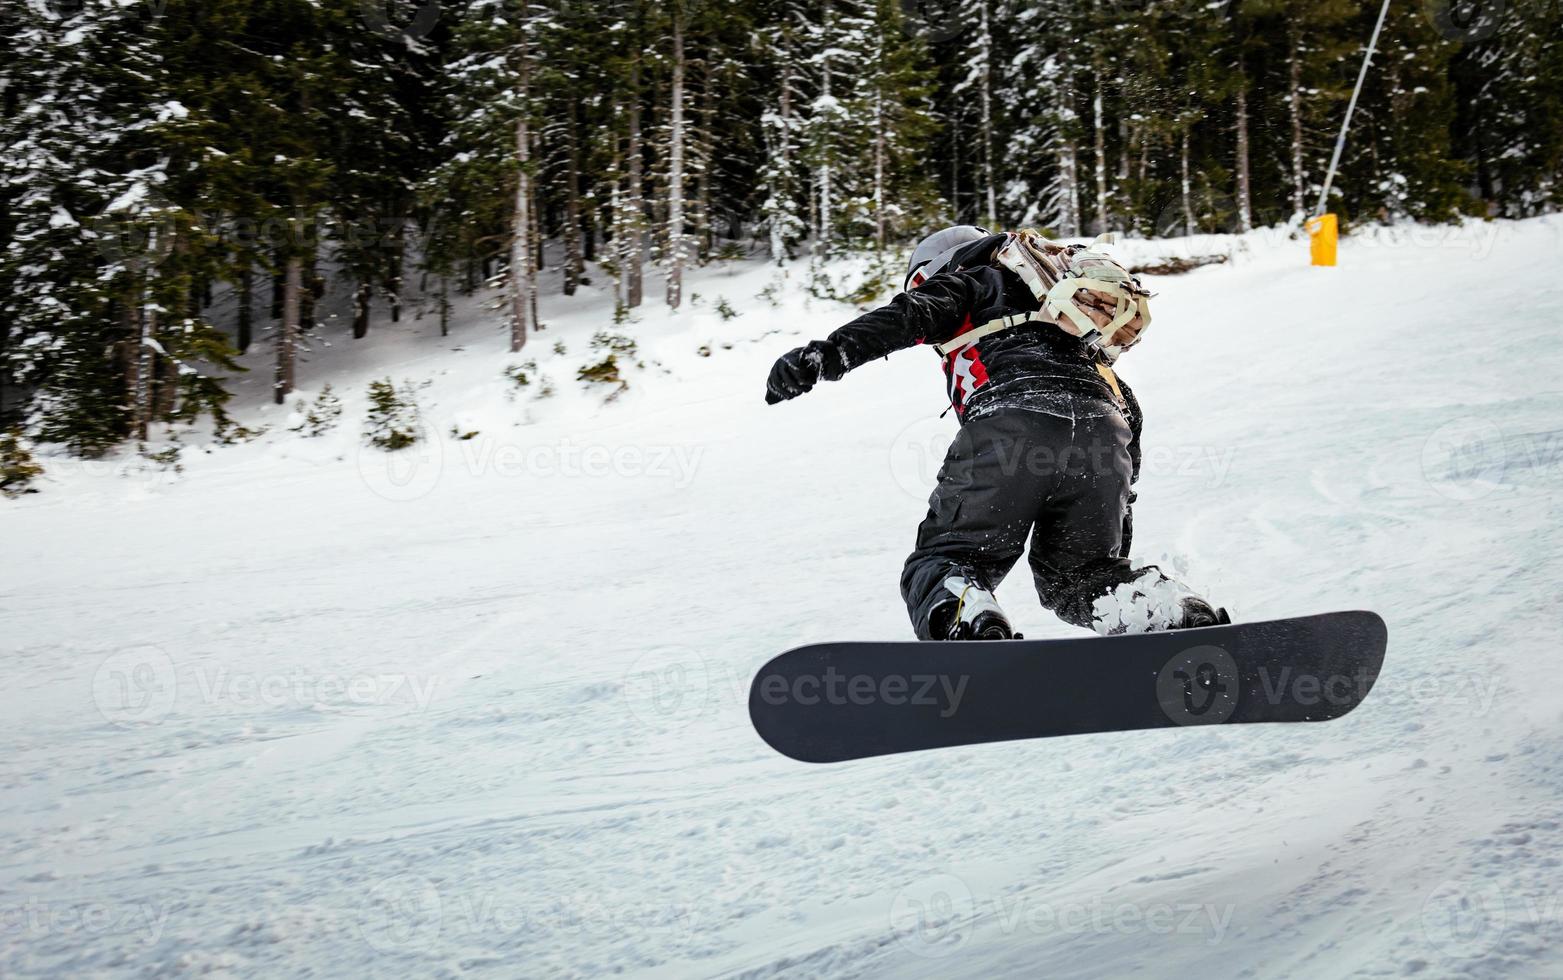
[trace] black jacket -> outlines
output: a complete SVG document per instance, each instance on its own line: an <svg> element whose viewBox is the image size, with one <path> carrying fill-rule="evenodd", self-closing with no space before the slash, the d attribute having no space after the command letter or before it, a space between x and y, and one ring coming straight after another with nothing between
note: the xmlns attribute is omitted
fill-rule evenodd
<svg viewBox="0 0 1563 980"><path fill-rule="evenodd" d="M1123 412L1137 436L1139 427L1137 406L1128 408L1134 397L1120 381L1117 393L1097 366L1106 363L1077 338L1050 323L1027 323L993 334L943 358L948 399L963 422L1005 407L1057 412L1067 401L1070 411L1092 410L1105 402ZM976 241L956 255L952 268L895 297L889 304L862 315L829 335L824 356L824 376L831 381L866 362L918 344L940 344L1000 316L1036 311L1040 306L1026 285L1011 272L988 263L1005 236L996 235Z"/></svg>

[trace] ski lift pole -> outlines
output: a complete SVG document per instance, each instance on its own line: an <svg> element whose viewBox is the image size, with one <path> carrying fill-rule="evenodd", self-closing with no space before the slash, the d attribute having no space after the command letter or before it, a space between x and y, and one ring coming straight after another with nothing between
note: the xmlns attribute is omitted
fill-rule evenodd
<svg viewBox="0 0 1563 980"><path fill-rule="evenodd" d="M1388 12L1390 0L1384 0L1364 57L1333 152L1314 218L1308 222L1313 265L1335 266L1337 223L1336 215L1326 212L1329 192L1342 155L1348 130Z"/></svg>

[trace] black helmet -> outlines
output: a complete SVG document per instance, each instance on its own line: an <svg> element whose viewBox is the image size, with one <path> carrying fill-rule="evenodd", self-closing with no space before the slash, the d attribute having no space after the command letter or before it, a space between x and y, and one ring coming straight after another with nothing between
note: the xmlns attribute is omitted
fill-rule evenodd
<svg viewBox="0 0 1563 980"><path fill-rule="evenodd" d="M904 288L909 289L943 270L959 247L988 236L989 232L981 227L969 225L956 225L938 231L924 238L914 250L904 282Z"/></svg>

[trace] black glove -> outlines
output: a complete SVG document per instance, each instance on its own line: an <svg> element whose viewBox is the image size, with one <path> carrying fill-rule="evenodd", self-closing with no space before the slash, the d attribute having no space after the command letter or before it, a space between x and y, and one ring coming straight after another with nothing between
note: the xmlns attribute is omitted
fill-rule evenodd
<svg viewBox="0 0 1563 980"><path fill-rule="evenodd" d="M777 360L772 368L767 382L766 399L767 404L774 404L794 398L809 391L826 373L826 358L835 356L835 351L827 342L816 341L789 352Z"/></svg>

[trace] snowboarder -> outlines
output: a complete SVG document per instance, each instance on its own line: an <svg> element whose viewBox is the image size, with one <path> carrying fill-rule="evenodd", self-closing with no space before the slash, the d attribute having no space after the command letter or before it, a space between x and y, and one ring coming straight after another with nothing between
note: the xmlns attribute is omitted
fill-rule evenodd
<svg viewBox="0 0 1563 980"><path fill-rule="evenodd" d="M1128 272L1094 247L1053 243L1031 232L998 234L963 224L926 237L913 252L902 292L885 305L778 359L768 377L766 399L771 405L806 393L822 380L834 381L868 361L920 344L931 344L944 360L948 396L962 426L944 461L901 579L901 589L918 639L1005 639L1015 634L992 593L1030 543L1029 563L1042 604L1066 621L1104 634L1185 628L1230 622L1226 614L1152 566L1130 565L1132 486L1139 476L1141 415L1134 393L1115 374L1111 365L1149 324L1148 295Z"/></svg>

